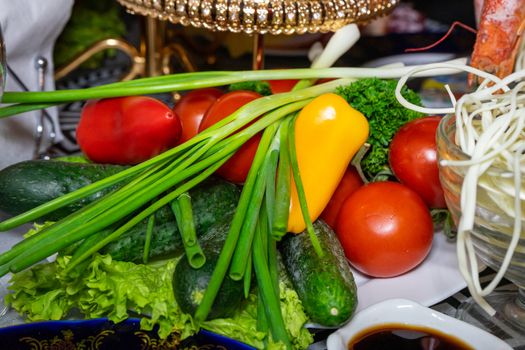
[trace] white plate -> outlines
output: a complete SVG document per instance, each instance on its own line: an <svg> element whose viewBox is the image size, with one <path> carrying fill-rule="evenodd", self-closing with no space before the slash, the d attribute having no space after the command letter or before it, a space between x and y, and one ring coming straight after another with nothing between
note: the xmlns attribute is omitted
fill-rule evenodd
<svg viewBox="0 0 525 350"><path fill-rule="evenodd" d="M409 300L403 299L391 299L366 308L355 315L350 322L329 336L327 340L327 346L328 350L344 350L348 349L348 343L357 335L364 331L377 326L395 323L410 326L418 326L433 329L445 334L454 336L475 349L508 350L512 348L502 340L487 332L474 326L431 309Z"/></svg>
<svg viewBox="0 0 525 350"><path fill-rule="evenodd" d="M400 276L392 278L370 278L356 271L354 275L358 289L358 310L388 299L397 298L403 298L412 300L424 306L431 306L445 299L466 287L466 283L459 272L455 244L447 241L445 235L440 232L436 232L434 238L433 245L430 253L422 263L413 270Z"/></svg>

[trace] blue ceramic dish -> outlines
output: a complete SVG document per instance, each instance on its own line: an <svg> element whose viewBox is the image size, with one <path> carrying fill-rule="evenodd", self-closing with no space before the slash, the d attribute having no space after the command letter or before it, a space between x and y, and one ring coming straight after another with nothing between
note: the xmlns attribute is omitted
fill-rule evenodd
<svg viewBox="0 0 525 350"><path fill-rule="evenodd" d="M204 330L193 336L177 344L177 340L174 336L164 340L159 339L155 331L144 331L139 328L140 320L136 318L131 318L123 322L116 324L104 318L85 320L51 321L30 323L0 328L0 349L19 350L50 349L73 350L77 349L108 350L146 350L189 349L194 350L199 349L214 350L212 349L253 350L254 348L226 337Z"/></svg>

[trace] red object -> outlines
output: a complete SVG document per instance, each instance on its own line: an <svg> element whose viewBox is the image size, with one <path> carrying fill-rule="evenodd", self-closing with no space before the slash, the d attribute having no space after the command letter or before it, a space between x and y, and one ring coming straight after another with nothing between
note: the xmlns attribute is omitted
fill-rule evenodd
<svg viewBox="0 0 525 350"><path fill-rule="evenodd" d="M214 88L205 88L191 91L182 96L180 100L174 106L173 110L180 120L182 125L182 133L179 142L180 144L190 139L198 133L200 124L206 112L217 99L223 94L221 90Z"/></svg>
<svg viewBox="0 0 525 350"><path fill-rule="evenodd" d="M437 157L436 133L441 117L437 116L430 116L416 119L409 122L399 129L394 136L390 145L389 156L389 161L391 169L400 182L411 188L419 194L430 208L446 208L446 204L442 187L439 178L438 162Z"/></svg>
<svg viewBox="0 0 525 350"><path fill-rule="evenodd" d="M132 96L88 101L82 111L76 134L78 143L82 151L91 161L99 163L122 164L136 164L151 158L176 145L181 135L181 124L178 118L169 107L154 98L142 96Z"/></svg>
<svg viewBox="0 0 525 350"><path fill-rule="evenodd" d="M335 230L340 210L345 200L360 187L363 185L363 181L354 166L350 166L345 173L329 202L319 217Z"/></svg>
<svg viewBox="0 0 525 350"><path fill-rule="evenodd" d="M448 38L456 26L460 26L464 29L476 34L477 31L473 28L463 23L458 21L454 21L450 27L445 35L435 42L427 46L418 48L411 48L405 49L405 52L415 52L426 51L431 49L435 47L441 43L447 38Z"/></svg>
<svg viewBox="0 0 525 350"><path fill-rule="evenodd" d="M221 120L232 114L241 107L250 102L261 97L258 93L251 91L238 90L227 93L218 98L214 104L209 108L202 121L199 128L199 133ZM218 174L229 181L237 183L242 183L245 181L257 150L261 136L260 134L256 134L240 147L230 159L217 170Z"/></svg>
<svg viewBox="0 0 525 350"><path fill-rule="evenodd" d="M409 271L420 264L428 254L431 248L433 237L433 225L430 213L422 199L412 190L400 183L390 181L370 183L359 188L344 202L340 212L336 232L345 252L346 256L354 267L363 273L373 277L394 277Z"/></svg>
<svg viewBox="0 0 525 350"><path fill-rule="evenodd" d="M270 88L273 94L288 92L292 90L295 85L299 82L299 80L293 79L287 79L283 80L271 80L267 82L270 84Z"/></svg>

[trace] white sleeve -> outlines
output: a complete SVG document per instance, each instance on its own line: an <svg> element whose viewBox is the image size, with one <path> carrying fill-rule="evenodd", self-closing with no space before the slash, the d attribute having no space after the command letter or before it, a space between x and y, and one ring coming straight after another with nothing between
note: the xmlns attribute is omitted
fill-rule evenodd
<svg viewBox="0 0 525 350"><path fill-rule="evenodd" d="M57 38L62 31L70 16L74 0L0 0L0 24L3 35L7 56L7 63L9 67L31 91L39 91L38 77L36 63L38 57L44 57L47 61L47 66L45 80L45 90L55 90L53 75L54 71L52 56L54 44ZM37 120L40 112L37 111L0 119L0 148L2 152L0 158L0 169L15 162L32 158L35 151L35 140ZM20 84L7 72L5 91L24 91ZM53 120L57 134L55 141L60 141L62 137L58 127L57 108L51 108L47 111ZM47 120L44 131L43 149L47 148L52 141L48 134L51 128Z"/></svg>

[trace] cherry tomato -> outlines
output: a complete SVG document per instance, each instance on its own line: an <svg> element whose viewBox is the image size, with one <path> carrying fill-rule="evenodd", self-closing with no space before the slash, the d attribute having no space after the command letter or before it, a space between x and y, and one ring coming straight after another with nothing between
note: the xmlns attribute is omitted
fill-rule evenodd
<svg viewBox="0 0 525 350"><path fill-rule="evenodd" d="M296 85L299 80L293 79L286 79L282 80L271 80L267 82L270 84L270 88L273 94L287 92L291 91L294 86Z"/></svg>
<svg viewBox="0 0 525 350"><path fill-rule="evenodd" d="M317 85L329 82L335 80L334 78L322 78L316 81L316 85Z"/></svg>
<svg viewBox="0 0 525 350"><path fill-rule="evenodd" d="M179 101L174 106L173 110L180 120L182 125L182 132L179 142L180 144L188 140L197 134L199 129L200 124L206 112L215 101L223 94L221 90L214 88L205 88L191 91L183 95Z"/></svg>
<svg viewBox="0 0 525 350"><path fill-rule="evenodd" d="M77 141L82 151L91 161L99 163L126 164L136 164L153 157L176 145L181 135L181 124L178 117L170 108L160 101L150 97L142 96L125 97L115 98L88 101L82 111L78 126L76 131Z"/></svg>
<svg viewBox="0 0 525 350"><path fill-rule="evenodd" d="M431 208L446 208L443 190L439 178L437 159L436 133L441 117L437 116L432 116L415 119L402 126L394 136L390 145L389 154L389 160L390 166L394 174L400 182L411 188L418 193Z"/></svg>
<svg viewBox="0 0 525 350"><path fill-rule="evenodd" d="M218 98L216 102L208 109L199 127L200 132L228 116L244 105L256 99L261 97L261 95L252 91L237 90L225 94ZM237 183L242 183L245 181L254 158L261 136L260 134L256 134L238 149L234 155L224 164L217 170L218 174L228 180Z"/></svg>
<svg viewBox="0 0 525 350"><path fill-rule="evenodd" d="M329 202L323 211L320 216L329 226L335 229L336 227L337 219L341 208L345 200L356 190L363 185L363 181L355 167L350 166L345 173Z"/></svg>
<svg viewBox="0 0 525 350"><path fill-rule="evenodd" d="M346 199L341 209L338 220L336 232L350 263L358 270L372 277L392 277L403 274L420 264L428 254L431 248L433 236L433 225L430 213L424 202L418 194L401 183L390 181L370 183L361 187Z"/></svg>

